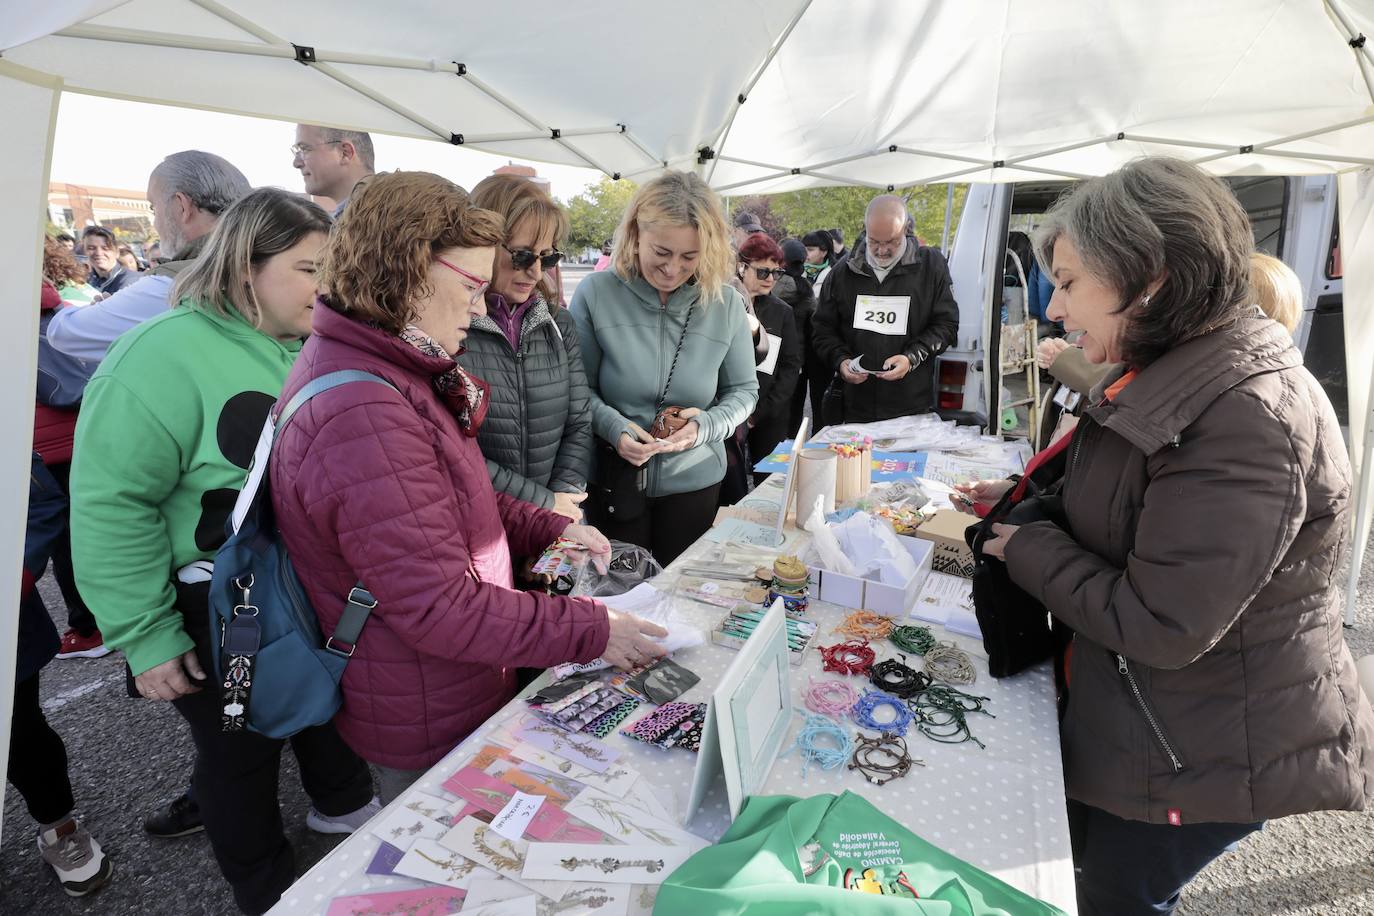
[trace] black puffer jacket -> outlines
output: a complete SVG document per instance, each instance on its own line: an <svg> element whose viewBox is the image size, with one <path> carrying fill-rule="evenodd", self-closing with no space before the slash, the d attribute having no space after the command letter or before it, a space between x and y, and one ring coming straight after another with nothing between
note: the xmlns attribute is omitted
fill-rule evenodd
<svg viewBox="0 0 1374 916"><path fill-rule="evenodd" d="M540 297L523 315L519 351L515 352L496 322L485 316L473 318L466 343L467 351L457 359L463 368L487 382L492 390L488 414L479 431L478 441L496 490L547 509L554 505L554 492L580 492L586 489L591 455L592 433L588 387L574 321L562 308L552 312Z"/></svg>
<svg viewBox="0 0 1374 916"><path fill-rule="evenodd" d="M867 259L865 246L856 245L848 258L833 267L821 288L813 324L813 348L827 369L836 370L841 361L861 355L864 368L880 369L888 358L904 353L914 368L900 381L892 382L871 378L858 385L843 384L843 422L870 422L931 411L934 406L934 357L956 343L959 329L959 311L951 289L949 269L943 256L936 249L921 247L909 236L903 256L880 283ZM869 329L855 329L856 299L860 296L881 297L890 301L879 301L860 313L869 317ZM900 315L900 310L890 306L893 300L909 300L906 323L883 326L877 320Z"/></svg>

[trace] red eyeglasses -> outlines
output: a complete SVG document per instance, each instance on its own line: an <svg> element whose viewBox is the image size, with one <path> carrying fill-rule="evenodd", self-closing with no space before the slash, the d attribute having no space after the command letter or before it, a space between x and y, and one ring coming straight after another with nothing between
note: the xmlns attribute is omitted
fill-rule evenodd
<svg viewBox="0 0 1374 916"><path fill-rule="evenodd" d="M435 260L442 265L452 270L468 281L478 284L469 302L470 307L475 306L482 302L485 293L490 286L490 282L472 274L436 255Z"/></svg>

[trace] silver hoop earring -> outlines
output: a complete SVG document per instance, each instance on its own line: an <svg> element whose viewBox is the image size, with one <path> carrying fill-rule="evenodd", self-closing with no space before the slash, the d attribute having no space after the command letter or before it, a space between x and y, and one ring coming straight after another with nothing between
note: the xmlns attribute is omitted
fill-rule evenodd
<svg viewBox="0 0 1374 916"><path fill-rule="evenodd" d="M1140 301L1140 308L1144 309L1148 308L1151 298L1149 294L1144 294Z"/></svg>

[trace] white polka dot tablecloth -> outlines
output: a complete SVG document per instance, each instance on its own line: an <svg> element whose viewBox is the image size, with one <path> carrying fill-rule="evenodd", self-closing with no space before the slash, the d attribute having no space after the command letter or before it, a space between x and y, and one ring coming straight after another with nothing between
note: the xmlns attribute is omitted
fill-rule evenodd
<svg viewBox="0 0 1374 916"><path fill-rule="evenodd" d="M990 678L979 642L936 628L935 635L968 651L979 673L975 684L963 690L987 697L990 715L969 714L969 728L984 743L939 744L911 730L906 738L912 756L925 760L905 777L877 787L846 767L828 773L812 765L804 779L797 752L779 758L770 772L765 793L801 796L849 791L861 795L916 834L1027 893L1075 914L1076 908L1053 682L1048 662L1008 680ZM420 887L422 883L408 878L371 876L364 871L378 849L379 839L364 831L350 837L304 875L271 911L276 914L323 913L333 898L345 895ZM658 797L674 813L686 808L696 756L684 750L663 751L614 732L606 741L659 790ZM518 697L444 758L411 789L459 801L440 785L468 761L491 733L527 708ZM814 601L808 614L821 628L802 664L790 669L794 709L803 710L802 694L810 678L833 679L841 676L822 672L822 660L814 645L830 645L846 638L831 632L848 610ZM673 656L702 679L680 699L704 702L737 653L708 642ZM687 829L709 840L718 839L730 825L723 781L718 780ZM718 561L722 547L702 539L653 584L671 594L677 568L687 563ZM727 611L681 598L673 598L677 616L708 632ZM887 641L872 643L879 660L897 657L897 650ZM789 531L787 550L796 553L808 535ZM867 683L866 677L845 678L858 694ZM797 714L787 744L801 727Z"/></svg>

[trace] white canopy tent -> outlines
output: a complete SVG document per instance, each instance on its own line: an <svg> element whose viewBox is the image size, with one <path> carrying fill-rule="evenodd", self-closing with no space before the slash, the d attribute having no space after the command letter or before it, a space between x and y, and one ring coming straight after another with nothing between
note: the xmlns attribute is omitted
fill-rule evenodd
<svg viewBox="0 0 1374 916"><path fill-rule="evenodd" d="M616 177L637 178L667 167L700 169L724 193L767 193L825 184L889 186L950 181L1011 181L1102 174L1142 154L1166 154L1197 160L1219 175L1340 173L1347 353L1353 461L1364 471L1374 340L1374 74L1374 0L1153 0L1087 4L1064 0L911 0L699 0L687 7L603 0L575 4L538 0L507 6L398 0L383 4L353 0L51 0L41 5L8 0L0 25L0 114L8 137L0 152L0 185L6 192L0 239L35 270L0 272L0 296L13 307L11 358L0 364L6 429L30 429L37 313L39 246L53 126L60 91L78 92L434 139L521 158L594 167ZM0 487L0 596L17 595L26 490ZM28 458L24 435L0 444L0 480L20 481ZM17 605L0 599L0 644L12 646ZM0 683L12 684L14 652L0 652ZM7 746L9 693L0 707L0 746ZM1363 548L1369 520L1362 510L1357 543Z"/></svg>

